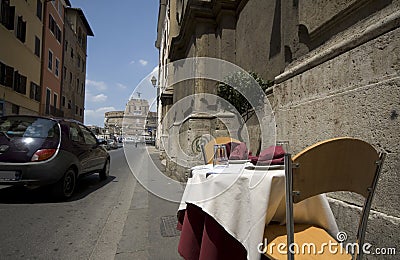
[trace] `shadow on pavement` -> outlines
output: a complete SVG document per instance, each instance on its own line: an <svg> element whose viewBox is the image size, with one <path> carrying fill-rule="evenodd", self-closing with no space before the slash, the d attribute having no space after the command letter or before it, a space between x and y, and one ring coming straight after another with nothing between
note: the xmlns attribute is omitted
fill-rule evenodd
<svg viewBox="0 0 400 260"><path fill-rule="evenodd" d="M74 201L79 200L84 198L91 193L101 188L114 180L117 177L109 176L105 181L100 181L98 175L94 174L80 179L78 181L76 189L72 197L66 200L62 201L55 199L51 193L51 186L42 187L34 189L28 189L24 187L19 186L15 186L5 187L0 189L0 204L25 204L48 203L57 203Z"/></svg>

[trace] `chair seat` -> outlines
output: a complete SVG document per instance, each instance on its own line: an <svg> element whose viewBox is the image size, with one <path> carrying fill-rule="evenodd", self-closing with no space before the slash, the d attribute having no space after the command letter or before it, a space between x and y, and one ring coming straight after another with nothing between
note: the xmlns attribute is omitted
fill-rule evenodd
<svg viewBox="0 0 400 260"><path fill-rule="evenodd" d="M315 226L300 224L294 227L295 232L294 235L294 239L296 246L293 247L294 251L299 252L294 255L296 260L303 259L351 259L351 254L346 253L345 249L341 248L340 244L323 229ZM267 240L268 246L265 255L271 259L287 259L287 254L278 252L287 251L287 244L286 225L270 224L265 227L264 236ZM323 247L323 243L328 243L329 246L329 241L336 244L332 247L332 251L337 250L338 253L330 252L328 245ZM278 250L280 244L284 244L285 247L281 246L281 250ZM315 245L315 251L313 246L313 245ZM321 250L322 247L325 250ZM296 245L298 247L297 251Z"/></svg>

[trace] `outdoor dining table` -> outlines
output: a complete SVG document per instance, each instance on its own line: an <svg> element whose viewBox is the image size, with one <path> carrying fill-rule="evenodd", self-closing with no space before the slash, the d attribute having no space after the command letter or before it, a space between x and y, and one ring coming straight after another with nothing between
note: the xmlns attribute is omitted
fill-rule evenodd
<svg viewBox="0 0 400 260"><path fill-rule="evenodd" d="M285 225L285 175L283 166L273 166L255 167L249 163L235 164L231 163L226 167L214 167L210 165L197 166L192 168L192 177L188 181L182 197L178 213L178 228L181 232L178 251L183 258L188 259L261 259L260 246L263 241L264 226L274 220ZM337 225L325 195L318 195L296 204L294 208L294 215L295 223L313 224L322 227L334 236L338 233Z"/></svg>

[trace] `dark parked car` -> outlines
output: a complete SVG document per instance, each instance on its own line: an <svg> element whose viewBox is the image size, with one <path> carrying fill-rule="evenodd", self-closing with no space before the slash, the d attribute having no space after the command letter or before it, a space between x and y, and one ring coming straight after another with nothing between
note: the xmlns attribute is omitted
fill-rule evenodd
<svg viewBox="0 0 400 260"><path fill-rule="evenodd" d="M98 172L101 180L106 179L109 174L110 158L107 152L101 145L106 143L100 143L89 129L80 123L72 120L60 119L53 119L44 117L30 116L6 116L0 118L0 184L11 185L24 185L30 187L37 187L51 184L55 195L62 199L69 198L73 194L78 177L87 175Z"/></svg>

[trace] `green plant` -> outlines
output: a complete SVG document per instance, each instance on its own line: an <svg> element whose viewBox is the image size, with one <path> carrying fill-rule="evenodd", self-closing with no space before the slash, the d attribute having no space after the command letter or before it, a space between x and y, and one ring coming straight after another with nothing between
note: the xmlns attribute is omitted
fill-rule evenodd
<svg viewBox="0 0 400 260"><path fill-rule="evenodd" d="M254 115L257 109L261 108L264 103L264 95L259 95L260 92L255 90L254 88L261 88L264 94L265 90L273 85L273 81L264 81L257 73L253 72L249 72L248 74L244 72L237 72L226 77L223 83L219 83L217 90L217 95L227 101L238 111L242 118L245 123ZM246 98L237 90L241 90L242 92L249 93ZM251 79L248 75L251 75Z"/></svg>

